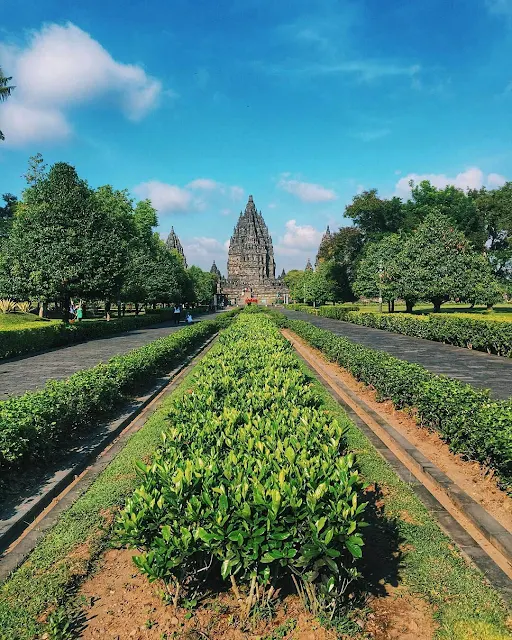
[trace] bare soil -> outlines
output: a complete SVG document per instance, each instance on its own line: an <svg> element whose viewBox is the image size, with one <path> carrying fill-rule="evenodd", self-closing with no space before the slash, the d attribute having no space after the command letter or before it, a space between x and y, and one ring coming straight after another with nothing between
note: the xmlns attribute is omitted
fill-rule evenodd
<svg viewBox="0 0 512 640"><path fill-rule="evenodd" d="M86 625L81 637L86 640L100 638L114 640L168 640L176 638L187 640L279 640L332 640L345 637L334 630L325 629L318 620L304 610L297 596L288 596L280 603L272 620L260 620L241 627L238 621L239 607L231 591L220 593L192 612L164 603L159 585L150 583L137 569L132 560L133 550L109 550L103 556L97 571L84 583L81 592L90 603L86 616ZM376 640L432 640L435 629L431 611L426 603L411 596L401 589L388 587L385 596L376 598L370 603L371 613L358 622L363 633Z"/></svg>
<svg viewBox="0 0 512 640"><path fill-rule="evenodd" d="M446 443L442 441L438 434L418 426L411 411L395 409L391 401L378 402L374 390L357 381L348 371L328 361L321 352L311 347L293 333L293 338L314 357L322 361L322 366L326 367L332 375L340 380L355 393L372 409L384 417L388 423L406 438L451 479L483 507L508 530L512 532L512 498L498 486L496 477L477 462L465 460L462 456L452 453Z"/></svg>

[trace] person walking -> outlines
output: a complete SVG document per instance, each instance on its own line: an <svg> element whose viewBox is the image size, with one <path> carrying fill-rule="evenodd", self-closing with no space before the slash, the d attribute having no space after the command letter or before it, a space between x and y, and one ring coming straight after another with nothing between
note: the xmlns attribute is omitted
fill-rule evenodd
<svg viewBox="0 0 512 640"><path fill-rule="evenodd" d="M76 309L76 316L77 322L81 322L83 317L83 309L81 304L79 304L79 305Z"/></svg>
<svg viewBox="0 0 512 640"><path fill-rule="evenodd" d="M181 313L181 308L179 304L176 304L174 308L174 324L177 325L179 324Z"/></svg>

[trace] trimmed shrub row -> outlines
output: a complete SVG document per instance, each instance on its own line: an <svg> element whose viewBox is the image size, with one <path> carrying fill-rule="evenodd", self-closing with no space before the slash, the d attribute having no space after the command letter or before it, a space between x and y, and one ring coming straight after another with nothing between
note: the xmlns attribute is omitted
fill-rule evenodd
<svg viewBox="0 0 512 640"><path fill-rule="evenodd" d="M403 361L383 352L362 346L300 320L279 319L280 325L285 325L314 347L320 350L332 361L351 372L356 379L374 388L380 400L390 399L397 408L409 407L414 408L417 422L422 426L436 430L448 443L452 450L495 470L506 485L512 484L512 401L493 401L486 391L481 391L459 381L433 374L421 366Z"/></svg>
<svg viewBox="0 0 512 640"><path fill-rule="evenodd" d="M0 360L29 353L74 344L152 325L172 319L172 311L158 311L160 312L121 318L113 318L110 322L102 321L86 321L74 324L54 323L50 324L36 323L34 327L16 330L15 328L0 332Z"/></svg>
<svg viewBox="0 0 512 640"><path fill-rule="evenodd" d="M261 313L242 314L198 366L187 394L177 398L170 408L162 444L149 465L138 463L143 481L118 519L117 540L143 551L133 561L152 580L163 580L177 603L181 593L188 598L203 590L205 580L213 575L251 585L245 614L257 600L268 604L282 575L294 578L299 595L309 604L333 611L357 571L355 560L361 557L363 517L362 484L354 465L354 456L346 452L344 429L330 414L300 366L291 346L280 334L270 318Z"/></svg>
<svg viewBox="0 0 512 640"><path fill-rule="evenodd" d="M491 320L474 319L452 315L432 314L422 316L407 314L381 314L369 312L360 313L347 307L333 306L324 306L314 309L305 305L289 305L289 308L360 325L389 331L409 336L417 337L452 345L485 352L502 356L512 357L512 322L503 322Z"/></svg>
<svg viewBox="0 0 512 640"><path fill-rule="evenodd" d="M29 461L40 461L46 459L59 448L63 440L69 441L77 431L86 429L100 418L106 416L135 392L163 374L167 373L181 362L183 358L207 338L231 321L234 312L229 312L212 321L203 321L120 356L113 357L108 362L74 374L66 380L48 382L43 389L0 402L0 469Z"/></svg>

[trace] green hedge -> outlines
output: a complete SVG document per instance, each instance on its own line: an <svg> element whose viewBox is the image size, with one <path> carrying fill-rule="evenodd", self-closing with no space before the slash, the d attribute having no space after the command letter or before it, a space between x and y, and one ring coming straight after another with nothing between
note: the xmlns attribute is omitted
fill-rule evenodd
<svg viewBox="0 0 512 640"><path fill-rule="evenodd" d="M78 343L152 325L173 319L172 311L168 310L136 316L113 318L110 322L102 321L87 321L66 325L62 323L54 323L42 326L38 323L32 328L17 330L0 331L0 360L25 354Z"/></svg>
<svg viewBox="0 0 512 640"><path fill-rule="evenodd" d="M385 330L409 336L422 338L443 343L498 355L512 357L512 322L506 322L467 318L448 315L432 314L420 316L409 314L381 314L370 312L358 312L354 309L346 307L330 306L323 306L316 309L302 305L288 305L291 309L313 313L325 317L333 318L364 326Z"/></svg>
<svg viewBox="0 0 512 640"><path fill-rule="evenodd" d="M328 609L337 607L348 584L357 576L355 560L362 556L362 531L365 506L363 488L351 453L346 453L345 429L327 409L302 369L292 348L265 314L246 313L221 335L217 344L199 364L189 390L170 407L162 444L149 464L138 463L143 484L136 490L118 519L117 540L143 551L133 561L152 580L162 580L180 593L190 598L205 567L211 567L210 574L248 584L257 582L262 589L277 588L276 581L284 575L293 576L308 598L316 599ZM248 609L254 603L249 596Z"/></svg>
<svg viewBox="0 0 512 640"><path fill-rule="evenodd" d="M330 305L323 305L318 307L314 307L304 304L290 304L286 306L287 309L309 313L313 315L319 315L336 319L345 319L346 314L349 312L357 312L360 307L355 305L348 306Z"/></svg>
<svg viewBox="0 0 512 640"><path fill-rule="evenodd" d="M390 399L397 408L414 407L417 421L422 426L436 430L449 444L451 450L496 470L506 485L512 484L512 401L494 401L490 399L488 392L475 389L469 385L446 377L433 374L421 366L403 361L383 352L356 344L331 332L314 326L307 322L287 319L285 324L308 343L322 351L329 359L352 373L356 379L374 388L380 400Z"/></svg>
<svg viewBox="0 0 512 640"><path fill-rule="evenodd" d="M47 458L60 447L63 440L68 441L76 431L86 429L95 424L99 418L104 417L136 391L161 375L167 373L180 363L185 356L220 328L230 322L233 313L229 312L212 321L203 321L133 350L127 354L114 357L104 364L100 364L90 369L77 372L67 379L59 381L49 381L43 389L0 402L0 469L32 460L37 461Z"/></svg>

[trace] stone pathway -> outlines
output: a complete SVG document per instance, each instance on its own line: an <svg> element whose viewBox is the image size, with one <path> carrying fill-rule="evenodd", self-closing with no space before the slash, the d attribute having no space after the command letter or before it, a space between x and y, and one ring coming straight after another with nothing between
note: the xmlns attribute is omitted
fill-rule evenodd
<svg viewBox="0 0 512 640"><path fill-rule="evenodd" d="M182 322L176 327L172 321L119 334L113 336L53 350L42 354L22 357L9 361L0 361L0 400L29 391L41 388L49 379L61 379L66 378L79 370L90 368L101 362L105 362L115 355L122 354L179 330L186 325ZM215 314L200 316L201 320L214 318Z"/></svg>
<svg viewBox="0 0 512 640"><path fill-rule="evenodd" d="M490 388L492 398L507 399L512 396L512 359L444 344L419 338L410 337L378 329L371 328L300 312L280 309L289 318L305 320L316 326L331 331L352 341L377 350L384 351L397 358L421 365L433 373L442 374L469 384L477 388Z"/></svg>

